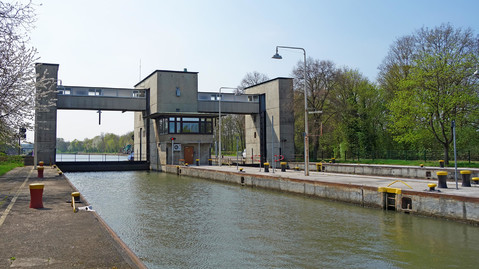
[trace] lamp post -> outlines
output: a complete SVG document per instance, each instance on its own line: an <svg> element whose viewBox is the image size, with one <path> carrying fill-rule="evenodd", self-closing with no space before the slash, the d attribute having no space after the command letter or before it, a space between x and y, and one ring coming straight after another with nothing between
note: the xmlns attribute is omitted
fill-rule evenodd
<svg viewBox="0 0 479 269"><path fill-rule="evenodd" d="M276 46L276 54L271 58L276 59L282 59L282 56L278 54L278 49L280 48L289 49L293 49L302 50L304 55L304 100L305 116L304 147L304 174L305 176L309 176L309 148L308 127L308 113L307 98L306 73L306 52L304 48L297 47L281 46Z"/></svg>
<svg viewBox="0 0 479 269"><path fill-rule="evenodd" d="M222 164L222 156L221 139L221 105L222 95L221 93L222 89L229 89L238 90L238 88L232 87L220 87L219 92L219 109L218 107L219 115L219 153L219 161L218 165L221 166Z"/></svg>

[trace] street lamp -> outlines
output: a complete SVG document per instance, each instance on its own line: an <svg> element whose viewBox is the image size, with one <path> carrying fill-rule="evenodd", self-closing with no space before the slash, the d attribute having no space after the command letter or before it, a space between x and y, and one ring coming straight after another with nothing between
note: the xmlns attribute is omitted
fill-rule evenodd
<svg viewBox="0 0 479 269"><path fill-rule="evenodd" d="M304 55L304 100L305 116L304 147L304 167L305 165L304 172L305 176L309 176L309 148L308 127L308 116L307 95L307 89L306 82L307 84L306 78L307 80L306 73L306 52L304 48L297 47L281 46L276 46L276 54L271 58L276 59L282 59L282 55L279 55L278 50L279 48L292 49L302 50Z"/></svg>
<svg viewBox="0 0 479 269"><path fill-rule="evenodd" d="M222 164L222 160L221 155L222 157L221 139L221 103L222 97L221 90L224 89L230 89L237 90L238 92L238 88L234 87L220 87L219 92L219 110L218 108L219 114L219 164L217 165L221 166Z"/></svg>

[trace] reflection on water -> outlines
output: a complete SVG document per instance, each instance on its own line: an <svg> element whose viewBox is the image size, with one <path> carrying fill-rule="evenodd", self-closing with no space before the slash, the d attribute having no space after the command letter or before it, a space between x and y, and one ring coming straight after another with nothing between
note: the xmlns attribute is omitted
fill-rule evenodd
<svg viewBox="0 0 479 269"><path fill-rule="evenodd" d="M474 251L479 245L479 228L469 225L372 209L289 194L219 183L195 178L152 172L97 172L93 173L66 173L68 177L101 216L149 268L352 268L402 268L475 267L477 257Z"/></svg>

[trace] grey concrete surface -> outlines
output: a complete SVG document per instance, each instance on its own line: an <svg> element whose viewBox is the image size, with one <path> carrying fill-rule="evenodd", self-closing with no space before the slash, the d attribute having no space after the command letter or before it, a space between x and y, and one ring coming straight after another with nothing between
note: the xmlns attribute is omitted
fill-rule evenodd
<svg viewBox="0 0 479 269"><path fill-rule="evenodd" d="M305 176L303 171L288 170L284 172L277 168L273 174L272 169L267 173L257 167L243 167L244 174L250 174L266 176L273 176L278 178L291 179L297 179L311 181L336 183L360 185L374 187L385 187L392 183L391 188L399 188L403 190L408 190L422 192L426 189L428 189L427 184L432 183L438 183L438 179L425 180L427 179L417 179L394 177L358 175L338 173L320 172L311 171L309 176ZM457 189L454 181L448 181L447 183L448 189L442 188L440 190L442 194L453 195L463 197L472 197L479 198L479 185L472 184L472 187L461 187L461 179L459 176L458 185L459 189ZM221 168L217 166L200 166L201 169L219 170L229 172L237 172L236 166L221 166ZM190 166L190 168L197 168L194 166ZM396 184L392 182L397 181Z"/></svg>
<svg viewBox="0 0 479 269"><path fill-rule="evenodd" d="M37 178L37 171L32 166L15 169L0 177L0 268L146 268L141 262L118 238L96 213L84 211L74 213L70 204L65 201L70 200L74 189L64 176L60 176L55 168L45 167L43 179ZM30 200L29 183L44 183L43 202L44 209L35 209L29 208Z"/></svg>
<svg viewBox="0 0 479 269"><path fill-rule="evenodd" d="M192 176L255 187L265 188L313 196L356 204L363 206L380 208L403 212L431 216L479 225L479 185L472 185L472 187L462 187L460 181L456 190L454 182L447 182L448 188L437 188L433 191L429 190L428 183L437 183L437 180L410 179L394 177L370 176L320 172L310 172L310 176L304 176L303 171L288 170L284 172L277 170L273 173L271 168L269 173L254 167L243 167L243 171L237 170L236 166L195 166L185 167L167 166L165 171L182 175Z"/></svg>

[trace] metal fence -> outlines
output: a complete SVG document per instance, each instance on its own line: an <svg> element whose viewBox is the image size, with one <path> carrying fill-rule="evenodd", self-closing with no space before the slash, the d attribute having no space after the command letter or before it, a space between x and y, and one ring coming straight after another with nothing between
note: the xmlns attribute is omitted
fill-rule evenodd
<svg viewBox="0 0 479 269"><path fill-rule="evenodd" d="M379 159L400 160L411 161L409 160L433 161L444 160L444 151L436 150L379 150L381 151L357 152L347 151L342 154L343 155L335 154L331 151L325 152L327 151L320 152L317 157L313 156L309 157L311 161L316 161L325 160L333 158L344 161L360 161L365 159L372 160ZM479 150L457 150L457 160L469 162L479 161ZM453 149L450 149L449 154L449 160L454 160L454 153ZM295 157L297 161L303 159L304 154L297 154Z"/></svg>
<svg viewBox="0 0 479 269"><path fill-rule="evenodd" d="M128 155L124 154L85 154L73 154L61 153L57 153L56 156L56 161L59 162L96 162L101 161L99 162L114 161L128 161Z"/></svg>

